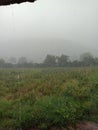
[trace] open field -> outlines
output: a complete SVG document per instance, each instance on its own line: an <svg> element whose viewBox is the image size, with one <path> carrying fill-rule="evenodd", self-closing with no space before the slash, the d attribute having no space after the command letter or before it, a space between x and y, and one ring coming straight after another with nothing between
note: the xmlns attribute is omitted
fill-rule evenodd
<svg viewBox="0 0 98 130"><path fill-rule="evenodd" d="M9 129L13 130L17 130L20 128L24 129L23 130L31 128L38 128L43 130L48 129L53 126L56 126L61 128L65 127L67 130L70 125L75 129L76 124L86 120L86 121L90 121L97 122L98 124L98 68L75 68L71 69L57 68L46 68L40 69L42 68L39 69L1 69L0 72L0 130L9 130Z"/></svg>

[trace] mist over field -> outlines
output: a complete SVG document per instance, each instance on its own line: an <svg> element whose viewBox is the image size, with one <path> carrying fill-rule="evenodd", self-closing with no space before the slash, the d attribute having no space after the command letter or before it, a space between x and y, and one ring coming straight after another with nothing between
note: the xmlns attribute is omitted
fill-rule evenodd
<svg viewBox="0 0 98 130"><path fill-rule="evenodd" d="M98 0L37 0L33 3L34 0L0 0L0 130L98 130ZM21 3L25 1L31 1L31 3ZM9 3L20 3L22 4L17 4L9 5ZM7 4L8 6L4 5Z"/></svg>
<svg viewBox="0 0 98 130"><path fill-rule="evenodd" d="M6 59L10 57L14 57L18 58L22 56L26 57L27 58L36 62L40 62L44 59L47 54L59 55L64 54L68 55L73 59L75 59L79 57L79 55L85 52L91 52L94 56L98 56L98 0L38 0L34 3L23 3L19 5L16 5L18 4L2 7L4 6L0 7L0 57L2 57Z"/></svg>

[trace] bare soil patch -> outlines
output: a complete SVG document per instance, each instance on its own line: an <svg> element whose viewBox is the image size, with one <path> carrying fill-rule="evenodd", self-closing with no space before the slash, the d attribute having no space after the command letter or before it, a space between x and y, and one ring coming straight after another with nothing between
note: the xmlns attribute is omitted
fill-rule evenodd
<svg viewBox="0 0 98 130"><path fill-rule="evenodd" d="M98 130L98 124L96 123L85 121L87 122L82 122L79 124L77 124L77 130ZM56 127L51 127L50 130L60 130L60 128ZM32 129L28 129L31 130L40 130L38 129L30 128ZM75 130L71 127L69 127L70 130ZM65 130L66 130L66 129L65 128Z"/></svg>
<svg viewBox="0 0 98 130"><path fill-rule="evenodd" d="M98 130L98 124L91 122L83 122L79 124L78 123L77 128L80 130Z"/></svg>

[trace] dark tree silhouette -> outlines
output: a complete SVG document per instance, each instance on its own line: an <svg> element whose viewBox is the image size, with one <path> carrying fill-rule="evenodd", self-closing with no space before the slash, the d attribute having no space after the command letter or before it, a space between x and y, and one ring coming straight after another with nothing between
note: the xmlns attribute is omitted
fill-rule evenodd
<svg viewBox="0 0 98 130"><path fill-rule="evenodd" d="M33 2L37 0L0 0L0 6L4 5L8 5L17 3L18 4L24 2Z"/></svg>
<svg viewBox="0 0 98 130"><path fill-rule="evenodd" d="M56 57L54 55L50 55L48 54L45 59L43 64L46 66L55 66L56 64Z"/></svg>

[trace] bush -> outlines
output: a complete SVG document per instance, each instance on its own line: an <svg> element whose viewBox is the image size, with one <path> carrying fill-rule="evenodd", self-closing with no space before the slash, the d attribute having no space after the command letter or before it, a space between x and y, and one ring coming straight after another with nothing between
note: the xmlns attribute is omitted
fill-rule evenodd
<svg viewBox="0 0 98 130"><path fill-rule="evenodd" d="M38 100L34 105L33 109L33 113L32 117L34 118L35 122L33 122L41 128L47 128L51 126L65 127L69 124L72 123L70 124L74 124L78 121L81 120L81 119L83 115L83 111L81 107L80 103L71 98L67 97L60 97L53 96L49 97L45 97L41 99Z"/></svg>

